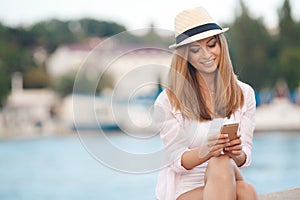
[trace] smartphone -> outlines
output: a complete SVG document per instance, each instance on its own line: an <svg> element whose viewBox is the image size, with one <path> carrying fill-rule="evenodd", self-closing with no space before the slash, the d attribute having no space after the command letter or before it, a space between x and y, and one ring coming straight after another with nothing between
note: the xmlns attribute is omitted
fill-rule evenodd
<svg viewBox="0 0 300 200"><path fill-rule="evenodd" d="M231 124L226 124L221 127L221 133L224 134L228 134L229 140L232 140L236 138L237 136L238 129L239 125L239 123L233 123Z"/></svg>

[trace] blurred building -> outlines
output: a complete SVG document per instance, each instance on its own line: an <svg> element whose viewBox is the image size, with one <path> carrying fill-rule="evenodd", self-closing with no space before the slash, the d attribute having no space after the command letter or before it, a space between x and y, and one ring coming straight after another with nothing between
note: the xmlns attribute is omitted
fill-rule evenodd
<svg viewBox="0 0 300 200"><path fill-rule="evenodd" d="M120 80L128 82L121 87L130 87L130 84L138 84L142 78L145 83L146 80L154 82L158 82L158 79L163 80L168 70L171 60L171 52L169 50L151 46L141 45L129 45L120 44L112 39L91 38L81 43L75 44L62 45L51 55L46 63L47 70L52 78L60 77L68 73L84 71L89 79L93 79L96 80L100 78L102 72L109 73L113 77L115 85L120 84ZM132 76L130 82L126 79Z"/></svg>
<svg viewBox="0 0 300 200"><path fill-rule="evenodd" d="M109 97L113 92L114 98L123 99L136 99L147 96L153 96L157 95L157 91L159 84L163 85L170 65L172 52L164 48L144 45L127 45L121 44L112 39L102 39L92 38L81 43L64 45L60 46L50 57L47 63L47 70L53 78L57 78L73 71L77 72L77 79L80 79L80 76L86 76L88 80L93 80L96 85L104 72L110 75L113 80L114 87L108 95ZM73 95L77 102L80 106L76 106L82 110L78 116L75 116L78 124L82 127L97 127L97 120L94 120L95 111L101 122L101 126L106 127L113 127L114 125L109 106L104 97L97 97L95 101L95 107L83 106L84 102L89 101L89 98L94 98L93 96ZM61 110L66 110L67 112L63 112L61 117L66 123L69 128L73 121L73 112L69 112L72 106L70 102L71 98L68 96L63 101ZM141 110L144 111L139 100L139 103L130 103L131 116L137 118L136 116L141 116ZM148 123L149 119L145 116L135 120L139 124ZM134 120L128 118L126 114L122 114L123 118L119 120L121 124L126 124L125 120ZM122 107L129 106L122 103ZM76 92L76 86L74 91Z"/></svg>
<svg viewBox="0 0 300 200"><path fill-rule="evenodd" d="M48 73L53 77L58 77L63 75L71 71L78 71L79 69L84 63L87 57L95 47L105 39L95 38L91 38L86 40L81 43L69 44L63 44L57 48L55 52L51 55L50 56L46 62L46 65ZM113 44L111 44L107 46L108 51L109 50Z"/></svg>
<svg viewBox="0 0 300 200"><path fill-rule="evenodd" d="M4 109L3 108L2 119L3 124L2 128L7 130L7 136L18 136L48 134L53 133L56 125L53 122L55 115L55 109L59 102L59 98L54 91L47 89L23 89L22 79L21 74L17 73L12 77L12 90L6 101Z"/></svg>

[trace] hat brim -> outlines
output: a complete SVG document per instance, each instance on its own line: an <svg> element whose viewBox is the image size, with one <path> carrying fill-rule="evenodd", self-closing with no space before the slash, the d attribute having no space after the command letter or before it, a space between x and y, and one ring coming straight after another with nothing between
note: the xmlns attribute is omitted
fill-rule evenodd
<svg viewBox="0 0 300 200"><path fill-rule="evenodd" d="M217 30L211 30L194 35L188 38L177 44L176 43L169 46L169 48L174 49L181 46L197 41L203 39L216 35L223 33L229 30L229 28L224 28L220 30L219 29Z"/></svg>

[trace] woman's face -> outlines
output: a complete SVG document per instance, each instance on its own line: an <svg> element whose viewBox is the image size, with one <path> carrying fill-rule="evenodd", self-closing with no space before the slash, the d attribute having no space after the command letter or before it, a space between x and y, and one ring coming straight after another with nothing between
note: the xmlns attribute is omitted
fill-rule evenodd
<svg viewBox="0 0 300 200"><path fill-rule="evenodd" d="M204 75L205 74L210 74L215 72L219 64L221 48L216 36L211 36L213 37L206 38L189 44L188 49L188 60L198 71Z"/></svg>

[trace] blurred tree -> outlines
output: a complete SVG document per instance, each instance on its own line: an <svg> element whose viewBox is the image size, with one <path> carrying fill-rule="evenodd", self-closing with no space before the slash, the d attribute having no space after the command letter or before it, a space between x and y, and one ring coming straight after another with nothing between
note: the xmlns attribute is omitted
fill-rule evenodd
<svg viewBox="0 0 300 200"><path fill-rule="evenodd" d="M76 77L77 73L76 71L71 71L67 73L60 77L55 81L56 83L54 86L55 90L63 97L68 95L74 92L77 93L91 94L100 93L105 89L109 88L113 88L114 81L113 78L112 74L108 73L103 73L100 79L101 80L91 80L86 76ZM76 80L76 84L75 89L73 88ZM95 91L94 92L95 86L97 86Z"/></svg>
<svg viewBox="0 0 300 200"><path fill-rule="evenodd" d="M73 86L75 81L76 75L76 71L72 71L68 73L67 73L62 76L58 78L53 82L55 82L54 87L55 91L61 96L64 97L73 92Z"/></svg>
<svg viewBox="0 0 300 200"><path fill-rule="evenodd" d="M91 37L108 37L119 33L126 30L124 26L118 24L113 22L100 21L88 18L83 18L85 19L66 21L61 21L56 19L52 19L47 21L43 21L36 24L29 28L29 30L36 39L35 44L41 46L46 47L48 53L53 52L59 45L67 43L73 43L78 42L86 38Z"/></svg>
<svg viewBox="0 0 300 200"><path fill-rule="evenodd" d="M27 87L47 87L51 84L46 71L38 62L41 54L37 54L37 49L45 50L44 55L50 55L59 45L69 43L76 43L90 37L108 37L122 32L120 39L122 44L161 44L166 46L172 43L173 37L165 36L159 34L152 23L148 31L143 35L134 35L131 31L123 32L127 29L122 25L112 22L94 20L89 18L76 20L64 21L54 19L37 23L30 27L18 27L14 28L5 26L0 23L0 68L2 77L6 77L6 79L1 79L1 90L7 91L10 85L5 82L9 82L11 74L17 71L24 73L24 85ZM257 90L261 88L274 86L277 79L282 78L286 79L292 89L298 81L300 67L297 67L299 62L299 51L300 41L298 37L300 34L300 24L295 22L291 16L291 8L288 0L285 0L282 8L278 10L279 20L279 34L275 36L271 35L263 24L261 19L254 19L250 16L247 8L242 0L240 0L241 12L230 26L231 30L227 34L234 67L240 79L249 83ZM68 83L64 83L65 87L62 91L72 91L75 75L72 82L70 77L65 79ZM105 84L111 85L109 77L105 81L98 86L98 90L102 90Z"/></svg>
<svg viewBox="0 0 300 200"><path fill-rule="evenodd" d="M274 68L271 64L270 51L271 41L270 36L268 32L263 24L261 19L252 19L250 16L247 8L242 0L240 0L241 12L240 16L237 17L231 26L231 29L228 33L229 45L232 55L233 62L235 70L238 75L240 79L252 85L255 89L259 90L260 88L274 84L274 77L276 76L274 73Z"/></svg>
<svg viewBox="0 0 300 200"><path fill-rule="evenodd" d="M10 85L9 84L9 73L8 75L5 65L7 64L4 62L5 54L4 56L6 44L5 41L5 40L7 33L6 27L4 26L0 23L0 108L2 107L5 100L9 92Z"/></svg>
<svg viewBox="0 0 300 200"><path fill-rule="evenodd" d="M13 28L7 27L1 24L0 25L0 107L2 107L5 100L10 90L11 86L11 79L12 73L19 71L24 72L27 66L32 65L32 61L30 53L24 47L30 46L29 44L30 36L24 32L27 32L23 29ZM22 37L23 33L26 39L27 40L23 40Z"/></svg>
<svg viewBox="0 0 300 200"><path fill-rule="evenodd" d="M282 7L278 12L279 20L279 32L280 30L279 38L279 42L280 48L283 48L291 46L299 46L300 44L299 36L300 34L298 26L297 28L297 23L293 20L291 10L290 2L289 0L285 0Z"/></svg>
<svg viewBox="0 0 300 200"><path fill-rule="evenodd" d="M37 23L30 27L16 27L14 28L5 26L0 23L0 59L1 83L0 87L1 93L0 102L7 94L3 91L8 91L10 88L10 84L6 84L6 82L10 82L10 78L13 73L18 71L24 74L24 87L35 88L49 87L51 83L47 73L43 66L39 66L42 63L38 63L41 54L37 54L37 49L45 49L45 56L51 53L61 44L78 42L86 38L95 36L98 37L107 37L118 33L125 30L124 26L112 22L98 21L91 19L87 19L67 21L62 21L53 19Z"/></svg>
<svg viewBox="0 0 300 200"><path fill-rule="evenodd" d="M31 52L23 47L27 45L27 43L26 42L22 40L22 34L17 29L11 28L6 27L0 24L0 62L1 60L3 70L7 72L9 76L14 72L18 71L23 72L27 66L31 66L33 62L30 53Z"/></svg>
<svg viewBox="0 0 300 200"><path fill-rule="evenodd" d="M290 90L294 90L299 86L300 80L300 47L290 47L288 48L283 48L285 49L281 51L280 58L280 66L282 66L281 75L281 76L287 83Z"/></svg>
<svg viewBox="0 0 300 200"><path fill-rule="evenodd" d="M10 86L10 79L7 73L4 69L2 64L0 61L0 108L2 107L7 96L9 92Z"/></svg>
<svg viewBox="0 0 300 200"><path fill-rule="evenodd" d="M66 43L71 43L76 41L74 35L70 30L67 22L59 21L61 20L51 19L53 20L43 21L38 23L29 28L29 32L34 36L36 40L35 43L36 46L41 46L46 48L49 53L53 52L56 48L58 46L61 44Z"/></svg>
<svg viewBox="0 0 300 200"><path fill-rule="evenodd" d="M144 28L130 31L122 32L122 34L119 34L115 39L122 45L129 45L127 44L134 45L142 45L159 47L163 48L168 46L173 43L174 43L174 37L173 32L164 29L158 28L156 28L154 24L150 22L149 26Z"/></svg>
<svg viewBox="0 0 300 200"><path fill-rule="evenodd" d="M101 21L96 20L88 18L85 18L78 21L82 30L83 30L85 38L86 37L107 37L112 36L121 32L125 31L126 29L125 27L119 24L113 22Z"/></svg>
<svg viewBox="0 0 300 200"><path fill-rule="evenodd" d="M24 75L24 88L45 88L50 86L50 79L48 74L45 70L44 68L40 67L29 67L31 68L27 68Z"/></svg>
<svg viewBox="0 0 300 200"><path fill-rule="evenodd" d="M111 73L105 72L107 73L103 73L98 83L97 90L98 93L103 93L101 92L108 88L113 89L114 85L114 78Z"/></svg>
<svg viewBox="0 0 300 200"><path fill-rule="evenodd" d="M300 42L299 38L300 34L300 24L295 22L292 17L291 8L289 0L285 0L282 7L278 12L279 18L279 27L280 33L278 39L278 45L279 49L278 56L278 63L280 70L280 74L277 79L283 79L287 82L289 89L294 90L298 86L300 79Z"/></svg>
<svg viewBox="0 0 300 200"><path fill-rule="evenodd" d="M144 29L148 31L143 35L140 38L140 39L143 43L159 46L168 46L173 43L174 37L173 35L161 35L164 33L171 33L170 31L168 32L165 30L157 28L155 28L155 26L152 22L147 29Z"/></svg>

